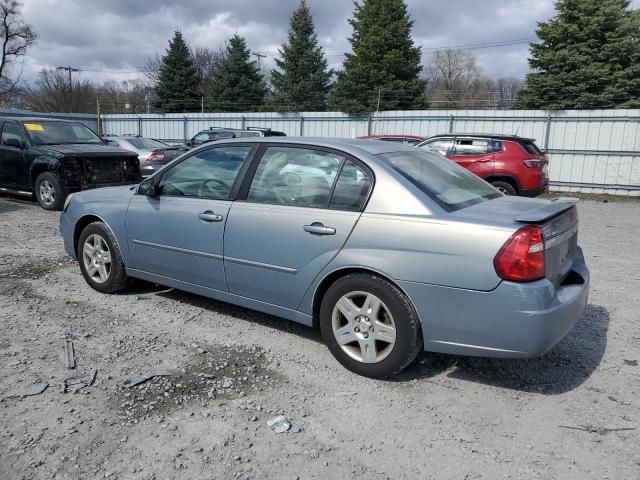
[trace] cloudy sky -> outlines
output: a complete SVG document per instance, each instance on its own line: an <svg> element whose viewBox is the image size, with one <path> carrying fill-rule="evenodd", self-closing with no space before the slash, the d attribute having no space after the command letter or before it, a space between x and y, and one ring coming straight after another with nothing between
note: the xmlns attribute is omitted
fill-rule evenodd
<svg viewBox="0 0 640 480"><path fill-rule="evenodd" d="M286 38L289 17L299 0L22 0L24 17L39 35L38 43L29 51L24 67L24 79L31 82L40 68L70 65L83 70L81 76L98 81L141 77L140 69L145 65L148 57L158 51L163 52L175 29L180 29L190 44L215 48L236 32L246 37L251 50L264 53L267 66L272 65L279 46ZM485 73L493 77L508 76L523 77L527 71L527 40L535 39L536 22L550 18L554 13L552 0L407 0L408 8L415 23L413 32L416 43L423 47L423 62L428 62L432 49L443 47L468 47L473 49ZM351 0L309 0L321 43L324 47L330 64L335 67L340 66L344 52L349 50L348 38L352 32L347 20L354 10ZM640 0L633 0L634 5L640 4Z"/></svg>

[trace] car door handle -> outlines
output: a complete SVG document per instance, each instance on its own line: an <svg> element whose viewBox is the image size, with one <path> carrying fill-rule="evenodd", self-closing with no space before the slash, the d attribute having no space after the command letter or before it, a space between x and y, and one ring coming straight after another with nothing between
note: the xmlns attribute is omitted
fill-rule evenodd
<svg viewBox="0 0 640 480"><path fill-rule="evenodd" d="M216 214L210 210L206 210L208 211L203 212L198 215L198 218L206 222L219 222L223 220L223 216L221 215Z"/></svg>
<svg viewBox="0 0 640 480"><path fill-rule="evenodd" d="M335 228L330 227L326 227L320 222L314 222L309 225L304 225L303 229L307 232L316 235L335 235L336 232Z"/></svg>

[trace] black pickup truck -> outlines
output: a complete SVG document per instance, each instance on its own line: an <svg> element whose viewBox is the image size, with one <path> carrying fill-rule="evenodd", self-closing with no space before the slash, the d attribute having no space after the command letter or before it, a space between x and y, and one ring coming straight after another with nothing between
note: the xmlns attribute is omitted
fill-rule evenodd
<svg viewBox="0 0 640 480"><path fill-rule="evenodd" d="M0 193L10 193L35 196L41 206L48 210L62 210L66 198L71 192L97 187L138 183L141 179L138 156L133 152L107 145L96 133L81 123L77 122L44 118L14 118L0 117Z"/></svg>

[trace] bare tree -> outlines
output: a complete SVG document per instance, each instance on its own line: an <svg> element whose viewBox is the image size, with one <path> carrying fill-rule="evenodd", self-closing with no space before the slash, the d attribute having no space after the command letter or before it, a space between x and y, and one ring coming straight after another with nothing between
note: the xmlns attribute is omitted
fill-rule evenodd
<svg viewBox="0 0 640 480"><path fill-rule="evenodd" d="M66 73L61 71L49 69L43 69L40 73L35 87L26 89L25 99L30 108L37 111L51 112L82 113L94 113L96 109L96 89L91 82L77 78L70 84Z"/></svg>
<svg viewBox="0 0 640 480"><path fill-rule="evenodd" d="M470 52L457 49L434 50L430 64L427 68L429 101L432 106L438 108L468 108L471 104L478 103L478 92L486 93L486 86L482 83L483 78L481 70L477 63L474 55Z"/></svg>
<svg viewBox="0 0 640 480"><path fill-rule="evenodd" d="M506 78L500 78L492 82L492 101L494 108L501 109L508 109L512 108L517 92L523 89L525 84L524 80L522 79L511 77Z"/></svg>
<svg viewBox="0 0 640 480"><path fill-rule="evenodd" d="M114 81L107 81L100 87L98 93L101 104L101 109L102 113L146 113L151 103L150 97L152 89L148 83L141 80L125 80L120 82Z"/></svg>
<svg viewBox="0 0 640 480"><path fill-rule="evenodd" d="M15 91L21 76L21 69L16 75L14 70L18 60L25 55L27 50L36 40L37 36L30 26L24 23L21 16L21 4L15 0L0 0L0 20L2 23L0 30L0 35L2 38L2 56L0 60L0 100L3 100ZM13 78L9 78L9 73L14 73Z"/></svg>

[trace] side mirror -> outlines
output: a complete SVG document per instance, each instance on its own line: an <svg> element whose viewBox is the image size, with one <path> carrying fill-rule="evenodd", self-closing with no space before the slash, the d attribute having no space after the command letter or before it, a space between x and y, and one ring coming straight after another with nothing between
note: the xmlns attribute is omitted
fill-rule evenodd
<svg viewBox="0 0 640 480"><path fill-rule="evenodd" d="M138 190L138 194L153 197L157 196L159 193L158 179L160 178L156 176L156 177L146 179L139 185Z"/></svg>
<svg viewBox="0 0 640 480"><path fill-rule="evenodd" d="M4 145L10 146L15 148L19 148L21 149L25 148L26 144L25 142L16 138L11 137L4 139Z"/></svg>

